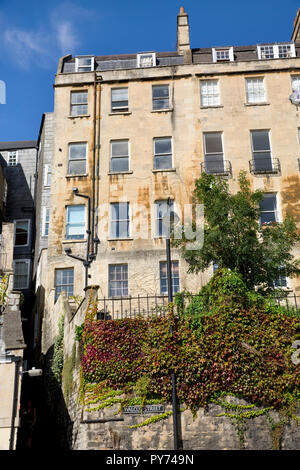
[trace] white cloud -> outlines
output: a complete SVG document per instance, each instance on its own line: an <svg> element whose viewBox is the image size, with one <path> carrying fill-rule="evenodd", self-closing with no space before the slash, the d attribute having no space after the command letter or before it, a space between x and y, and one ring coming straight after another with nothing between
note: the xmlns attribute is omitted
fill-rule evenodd
<svg viewBox="0 0 300 470"><path fill-rule="evenodd" d="M9 25L8 21L2 22L5 26L0 33L0 41L2 39L9 57L17 64L23 68L28 68L32 66L45 67L53 67L59 56L69 53L76 53L76 49L80 44L80 39L78 33L81 29L82 22L95 21L96 13L86 9L67 1L60 4L53 10L49 14L44 23L39 25L36 29L27 30Z"/></svg>
<svg viewBox="0 0 300 470"><path fill-rule="evenodd" d="M58 23L55 27L57 31L57 39L61 53L72 52L79 43L74 31L73 32L73 27L71 23L67 21L63 21L65 22Z"/></svg>

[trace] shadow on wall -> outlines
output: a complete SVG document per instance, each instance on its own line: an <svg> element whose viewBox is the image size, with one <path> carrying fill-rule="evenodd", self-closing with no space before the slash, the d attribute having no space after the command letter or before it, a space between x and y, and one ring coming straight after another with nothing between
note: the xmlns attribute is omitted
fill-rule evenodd
<svg viewBox="0 0 300 470"><path fill-rule="evenodd" d="M29 449L62 450L70 450L72 447L72 434L73 424L70 418L60 384L55 375L51 367L54 356L54 345L48 350L47 354L42 356L41 366L43 370L43 376L35 378L29 382L30 379L27 380L26 394L24 394L21 404L21 409L28 411L28 402L32 402L32 408L35 409L36 418L33 426L31 425L32 417L28 418L28 414L21 418L21 427L18 437L18 445L17 450Z"/></svg>

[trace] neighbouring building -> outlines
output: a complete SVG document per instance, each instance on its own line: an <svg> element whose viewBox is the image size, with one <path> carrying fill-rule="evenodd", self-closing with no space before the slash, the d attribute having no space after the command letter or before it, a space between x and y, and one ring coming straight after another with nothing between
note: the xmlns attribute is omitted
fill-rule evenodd
<svg viewBox="0 0 300 470"><path fill-rule="evenodd" d="M20 425L19 412L20 408L21 386L21 380L23 368L23 355L25 347L22 325L20 307L20 292L13 289L14 282L13 273L13 244L14 224L10 223L4 222L2 227L0 253L0 272L1 276L0 283L1 300L0 311L0 417L0 450L13 450L16 448L17 436L17 431ZM5 306L3 303L3 295L6 290Z"/></svg>
<svg viewBox="0 0 300 470"><path fill-rule="evenodd" d="M5 213L5 220L14 224L13 242L14 250L13 256L14 282L14 289L22 292L24 299L24 310L27 310L27 318L29 318L32 287L32 273L34 254L34 239L35 227L34 204L35 180L37 152L36 149L36 141L18 141L14 142L0 142L0 163L3 169L7 184L6 208Z"/></svg>
<svg viewBox="0 0 300 470"><path fill-rule="evenodd" d="M54 113L45 114L40 142L45 142L44 160L39 168L39 209L37 215L36 267L37 285L44 293L43 352L50 347L57 332L57 324L51 318L51 312L63 289L69 297L81 295L86 284L100 285L99 295L109 303L110 299L151 295L158 297L167 294L165 241L162 220L166 211L167 199L179 215L186 205L190 203L195 180L203 171L227 178L232 191L237 191L239 171L246 169L253 189L262 189L265 195L262 205L261 223L280 221L288 211L300 222L299 198L300 190L299 155L300 122L298 108L289 98L300 93L300 53L299 12L296 17L291 42L241 46L230 45L207 48L190 48L188 14L181 8L177 20L177 50L172 52L141 51L133 54L109 56L65 56L60 59L54 83L55 96ZM178 250L172 250L173 291L183 290L198 291L213 273L213 266L205 273L196 276L187 274L187 267ZM287 279L283 276L277 283L299 295L300 291L299 279ZM52 171L51 184L44 184ZM298 257L300 250L299 245L294 252ZM124 302L123 309L131 308Z"/></svg>

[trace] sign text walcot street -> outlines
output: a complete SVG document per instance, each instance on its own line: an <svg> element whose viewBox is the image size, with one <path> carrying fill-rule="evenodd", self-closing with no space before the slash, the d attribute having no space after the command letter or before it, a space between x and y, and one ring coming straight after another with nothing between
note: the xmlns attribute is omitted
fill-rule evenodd
<svg viewBox="0 0 300 470"><path fill-rule="evenodd" d="M123 407L122 410L123 413L127 414L156 413L162 413L166 410L165 409L164 405L145 405L141 407L140 405L134 405L136 406L131 406Z"/></svg>

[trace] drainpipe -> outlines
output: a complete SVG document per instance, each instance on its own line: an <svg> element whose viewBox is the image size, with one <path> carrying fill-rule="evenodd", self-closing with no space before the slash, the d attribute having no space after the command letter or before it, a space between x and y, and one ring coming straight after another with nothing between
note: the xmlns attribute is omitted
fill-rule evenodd
<svg viewBox="0 0 300 470"><path fill-rule="evenodd" d="M96 190L96 206L98 209L99 205L99 186L100 174L99 176L100 168L100 131L101 109L101 88L102 76L98 76L97 84L98 96L98 113L97 118L98 122L97 137L97 162L96 181L97 185ZM93 237L93 241L95 249L95 253L96 255L98 251L98 247L99 239L97 242L95 241L96 235L96 226L98 226L98 214L97 216L94 229Z"/></svg>

